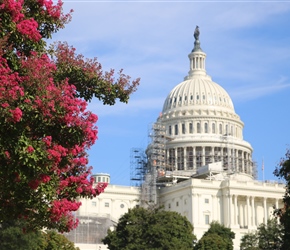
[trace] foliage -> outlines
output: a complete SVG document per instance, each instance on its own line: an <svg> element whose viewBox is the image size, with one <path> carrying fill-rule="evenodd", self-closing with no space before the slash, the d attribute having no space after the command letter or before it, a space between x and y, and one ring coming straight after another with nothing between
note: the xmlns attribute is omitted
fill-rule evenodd
<svg viewBox="0 0 290 250"><path fill-rule="evenodd" d="M266 224L263 223L259 225L258 230L254 233L249 233L244 235L241 240L241 250L260 250L258 249L267 250L277 250L281 249L282 245L283 231L283 227L282 225L278 223L277 219L269 219Z"/></svg>
<svg viewBox="0 0 290 250"><path fill-rule="evenodd" d="M74 247L74 243L69 241L66 237L54 231L49 231L43 232L38 230L34 231L24 232L24 226L22 222L9 221L2 224L0 230L0 250L9 250L13 249L22 250L57 250L61 249L66 250L80 250Z"/></svg>
<svg viewBox="0 0 290 250"><path fill-rule="evenodd" d="M284 197L283 196L284 207L282 208L276 208L275 214L280 220L280 221L284 228L283 231L283 237L282 241L283 241L281 249L284 250L288 250L290 245L290 150L287 150L285 157L281 159L280 163L276 168L274 172L274 175L285 182L286 185Z"/></svg>
<svg viewBox="0 0 290 250"><path fill-rule="evenodd" d="M46 244L44 249L42 250L80 250L79 248L74 246L74 243L68 240L65 236L54 231L47 231L49 232L44 232L43 231L42 236L45 240Z"/></svg>
<svg viewBox="0 0 290 250"><path fill-rule="evenodd" d="M151 208L147 209L143 208L133 208L121 217L114 231L108 231L108 235L103 239L103 243L108 245L108 248L112 250L122 249L127 250L137 250L153 249L158 250L193 249L193 242L196 238L193 234L193 227L187 219L176 212L166 211L159 208Z"/></svg>
<svg viewBox="0 0 290 250"><path fill-rule="evenodd" d="M241 239L240 249L243 250L259 250L258 243L259 243L258 236L256 232L254 233L251 232L244 235Z"/></svg>
<svg viewBox="0 0 290 250"><path fill-rule="evenodd" d="M41 232L40 231L32 232L27 232L27 233L23 231L23 225L17 222L17 223L13 221L5 221L7 222L1 224L0 233L0 249L3 250L9 250L13 249L22 250L43 250L46 244Z"/></svg>
<svg viewBox="0 0 290 250"><path fill-rule="evenodd" d="M81 204L77 201L78 197L91 198L102 193L107 184L103 182L94 187L86 152L95 142L97 138L96 115L86 109L88 101L96 96L106 104L114 104L117 97L122 101L127 102L130 94L135 91L140 79L130 82L130 77L121 73L118 79L114 80L113 71L103 73L100 64L95 60L86 60L80 55L75 55L75 49L64 43L59 43L53 48L47 49L45 39L49 38L70 20L70 14L62 14L62 2L55 3L50 0L0 0L0 150L0 224L8 220L25 220L27 230L35 230L41 228L56 229L62 232L71 230L77 226L72 213L78 209Z"/></svg>
<svg viewBox="0 0 290 250"><path fill-rule="evenodd" d="M210 227L207 232L206 231L200 240L199 240L194 249L197 250L213 249L217 249L232 250L233 248L233 240L235 237L235 233L231 231L231 229L224 226L215 221L210 224Z"/></svg>
<svg viewBox="0 0 290 250"><path fill-rule="evenodd" d="M198 242L195 247L194 249L203 250L219 250L228 249L228 243L227 239L223 238L219 235L215 233L211 233L211 234L204 235Z"/></svg>

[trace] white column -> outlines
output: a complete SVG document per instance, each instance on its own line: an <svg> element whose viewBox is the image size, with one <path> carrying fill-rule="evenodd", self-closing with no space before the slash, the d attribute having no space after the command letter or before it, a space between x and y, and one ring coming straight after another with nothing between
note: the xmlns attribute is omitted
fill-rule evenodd
<svg viewBox="0 0 290 250"><path fill-rule="evenodd" d="M228 195L228 212L229 210L228 215L228 221L229 219L228 224L228 225L230 228L233 222L232 217L232 199L233 195L229 194Z"/></svg>
<svg viewBox="0 0 290 250"><path fill-rule="evenodd" d="M252 207L252 226L256 226L255 217L256 219L255 212L255 205L254 201L255 197L253 196L251 197L251 201L252 205L251 203Z"/></svg>
<svg viewBox="0 0 290 250"><path fill-rule="evenodd" d="M238 211L237 200L238 196L236 194L234 197L234 222L233 220L234 225L238 225L238 220L237 219L238 215Z"/></svg>
<svg viewBox="0 0 290 250"><path fill-rule="evenodd" d="M197 194L198 206L198 215L197 213L198 221L199 226L201 223L201 219L200 218L202 217L201 208L201 194Z"/></svg>
<svg viewBox="0 0 290 250"><path fill-rule="evenodd" d="M246 197L247 201L247 223L248 229L251 225L250 224L250 209L249 196Z"/></svg>
<svg viewBox="0 0 290 250"><path fill-rule="evenodd" d="M263 200L264 214L264 223L266 226L267 222L267 216L268 218L267 209L267 199L265 196Z"/></svg>
<svg viewBox="0 0 290 250"><path fill-rule="evenodd" d="M211 220L213 221L217 221L217 220L215 212L216 214L215 210L216 205L217 207L216 200L216 196L214 195L212 195L212 216Z"/></svg>
<svg viewBox="0 0 290 250"><path fill-rule="evenodd" d="M278 199L276 198L275 206L277 210L278 209L279 203L278 204Z"/></svg>

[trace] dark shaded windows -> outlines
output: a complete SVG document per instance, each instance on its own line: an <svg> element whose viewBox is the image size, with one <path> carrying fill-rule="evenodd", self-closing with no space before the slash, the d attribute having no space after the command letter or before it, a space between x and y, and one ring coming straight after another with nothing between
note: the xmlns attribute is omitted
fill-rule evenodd
<svg viewBox="0 0 290 250"><path fill-rule="evenodd" d="M175 128L175 135L178 135L178 125L176 123Z"/></svg>
<svg viewBox="0 0 290 250"><path fill-rule="evenodd" d="M208 133L208 123L205 123L204 126L204 132L207 133Z"/></svg>
<svg viewBox="0 0 290 250"><path fill-rule="evenodd" d="M193 124L191 123L189 123L189 133L193 133Z"/></svg>
<svg viewBox="0 0 290 250"><path fill-rule="evenodd" d="M197 123L197 133L201 133L201 127L200 123Z"/></svg>
<svg viewBox="0 0 290 250"><path fill-rule="evenodd" d="M182 134L185 134L186 133L185 124L182 124Z"/></svg>

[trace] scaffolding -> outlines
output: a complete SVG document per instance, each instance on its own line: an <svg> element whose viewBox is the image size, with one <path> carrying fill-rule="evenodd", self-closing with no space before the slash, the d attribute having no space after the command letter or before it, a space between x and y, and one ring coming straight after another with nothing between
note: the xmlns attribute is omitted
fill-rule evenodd
<svg viewBox="0 0 290 250"><path fill-rule="evenodd" d="M142 183L145 181L145 177L147 168L147 158L143 148L132 148L130 154L130 185L132 186L141 187Z"/></svg>
<svg viewBox="0 0 290 250"><path fill-rule="evenodd" d="M93 214L90 214L86 215L76 215L76 219L80 220L79 221L79 224L77 228L67 233L64 233L64 236L69 240L77 244L103 244L102 241L103 238L106 237L108 229L112 228L116 225L116 221L115 221L111 218L109 214L102 214L104 215L98 214L99 215Z"/></svg>
<svg viewBox="0 0 290 250"><path fill-rule="evenodd" d="M157 173L165 171L165 141L166 143L165 134L165 126L160 122L156 122L150 126L148 134L149 136L149 142L148 146L146 150L146 156L142 149L135 149L137 148L131 150L131 181L137 183L141 186L141 204L156 203L157 201L156 181L157 177Z"/></svg>

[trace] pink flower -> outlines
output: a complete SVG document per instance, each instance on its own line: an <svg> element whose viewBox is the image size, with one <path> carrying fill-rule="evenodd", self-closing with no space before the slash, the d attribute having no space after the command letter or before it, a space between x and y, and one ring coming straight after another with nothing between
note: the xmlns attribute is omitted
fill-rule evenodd
<svg viewBox="0 0 290 250"><path fill-rule="evenodd" d="M19 122L21 120L22 114L22 113L21 109L17 107L15 110L9 110L13 117L14 122Z"/></svg>
<svg viewBox="0 0 290 250"><path fill-rule="evenodd" d="M50 181L50 179L51 179L49 175L41 174L40 177L41 182L46 183Z"/></svg>
<svg viewBox="0 0 290 250"><path fill-rule="evenodd" d="M10 153L7 151L4 152L7 159L10 159Z"/></svg>
<svg viewBox="0 0 290 250"><path fill-rule="evenodd" d="M41 36L38 30L37 31L38 25L38 24L33 18L29 18L31 19L24 20L20 22L16 25L18 31L24 35L25 35L30 39L35 41L39 41L41 38Z"/></svg>
<svg viewBox="0 0 290 250"><path fill-rule="evenodd" d="M34 152L34 148L32 146L28 146L27 149L26 149L28 153L30 153Z"/></svg>

